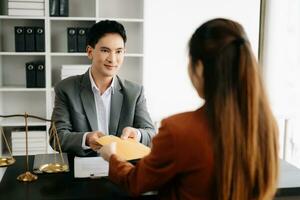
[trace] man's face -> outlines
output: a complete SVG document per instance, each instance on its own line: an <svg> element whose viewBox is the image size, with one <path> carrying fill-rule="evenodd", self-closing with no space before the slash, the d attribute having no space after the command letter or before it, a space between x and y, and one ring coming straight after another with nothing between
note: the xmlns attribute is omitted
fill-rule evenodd
<svg viewBox="0 0 300 200"><path fill-rule="evenodd" d="M100 38L99 40L95 46L95 49L90 46L87 47L88 58L92 60L92 67L95 71L95 72L103 77L112 77L117 74L122 64L124 59L124 55L125 51L124 42L122 38L119 34L113 33L109 33Z"/></svg>

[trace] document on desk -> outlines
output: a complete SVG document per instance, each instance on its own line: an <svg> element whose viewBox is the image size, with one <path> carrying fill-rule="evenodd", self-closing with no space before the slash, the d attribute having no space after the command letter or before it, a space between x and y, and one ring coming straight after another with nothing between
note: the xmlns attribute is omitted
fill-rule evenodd
<svg viewBox="0 0 300 200"><path fill-rule="evenodd" d="M74 160L74 177L77 178L84 178L91 177L89 178L99 177L108 176L109 164L101 157L75 157Z"/></svg>

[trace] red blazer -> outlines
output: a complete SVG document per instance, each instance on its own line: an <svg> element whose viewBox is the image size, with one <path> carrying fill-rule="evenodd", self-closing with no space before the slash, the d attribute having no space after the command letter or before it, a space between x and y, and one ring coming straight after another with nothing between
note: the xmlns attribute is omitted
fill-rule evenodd
<svg viewBox="0 0 300 200"><path fill-rule="evenodd" d="M112 155L109 164L109 179L114 182L121 185L127 189L129 193L135 196L147 191L157 190L160 199L213 199L214 166L213 145L212 135L209 129L207 118L203 107L193 112L188 112L175 115L163 120L158 134L153 139L153 143L151 153L142 159L134 166L127 162L120 160L116 155Z"/></svg>

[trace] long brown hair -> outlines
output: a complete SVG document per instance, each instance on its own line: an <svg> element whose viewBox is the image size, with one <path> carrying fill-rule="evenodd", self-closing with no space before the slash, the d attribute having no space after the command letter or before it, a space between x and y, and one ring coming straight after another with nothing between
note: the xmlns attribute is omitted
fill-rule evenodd
<svg viewBox="0 0 300 200"><path fill-rule="evenodd" d="M215 160L217 199L228 200L272 199L276 191L278 172L278 155L277 126L269 105L258 71L258 64L251 50L251 46L241 25L233 21L226 19L219 18L208 21L198 28L192 36L189 45L189 52L192 64L192 70L195 71L196 64L199 60L203 63L204 96L206 103L206 109L213 134L215 148Z"/></svg>

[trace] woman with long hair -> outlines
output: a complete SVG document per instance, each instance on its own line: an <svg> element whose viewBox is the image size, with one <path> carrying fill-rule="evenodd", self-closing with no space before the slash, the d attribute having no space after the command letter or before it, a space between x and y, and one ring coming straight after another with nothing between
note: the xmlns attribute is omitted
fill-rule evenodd
<svg viewBox="0 0 300 200"><path fill-rule="evenodd" d="M259 74L257 62L251 50L251 46L241 25L231 20L219 18L208 21L200 26L191 37L189 44L189 55L190 59L188 68L191 80L200 97L205 99L204 106L195 111L178 114L163 120L158 134L153 140L151 153L142 159L134 166L115 155L112 145L102 147L101 154L109 163L109 179L125 187L133 196L151 190L158 190L158 194L161 199L209 199L232 200L259 200L272 199L275 193L278 174L278 132L276 123L268 102Z"/></svg>

